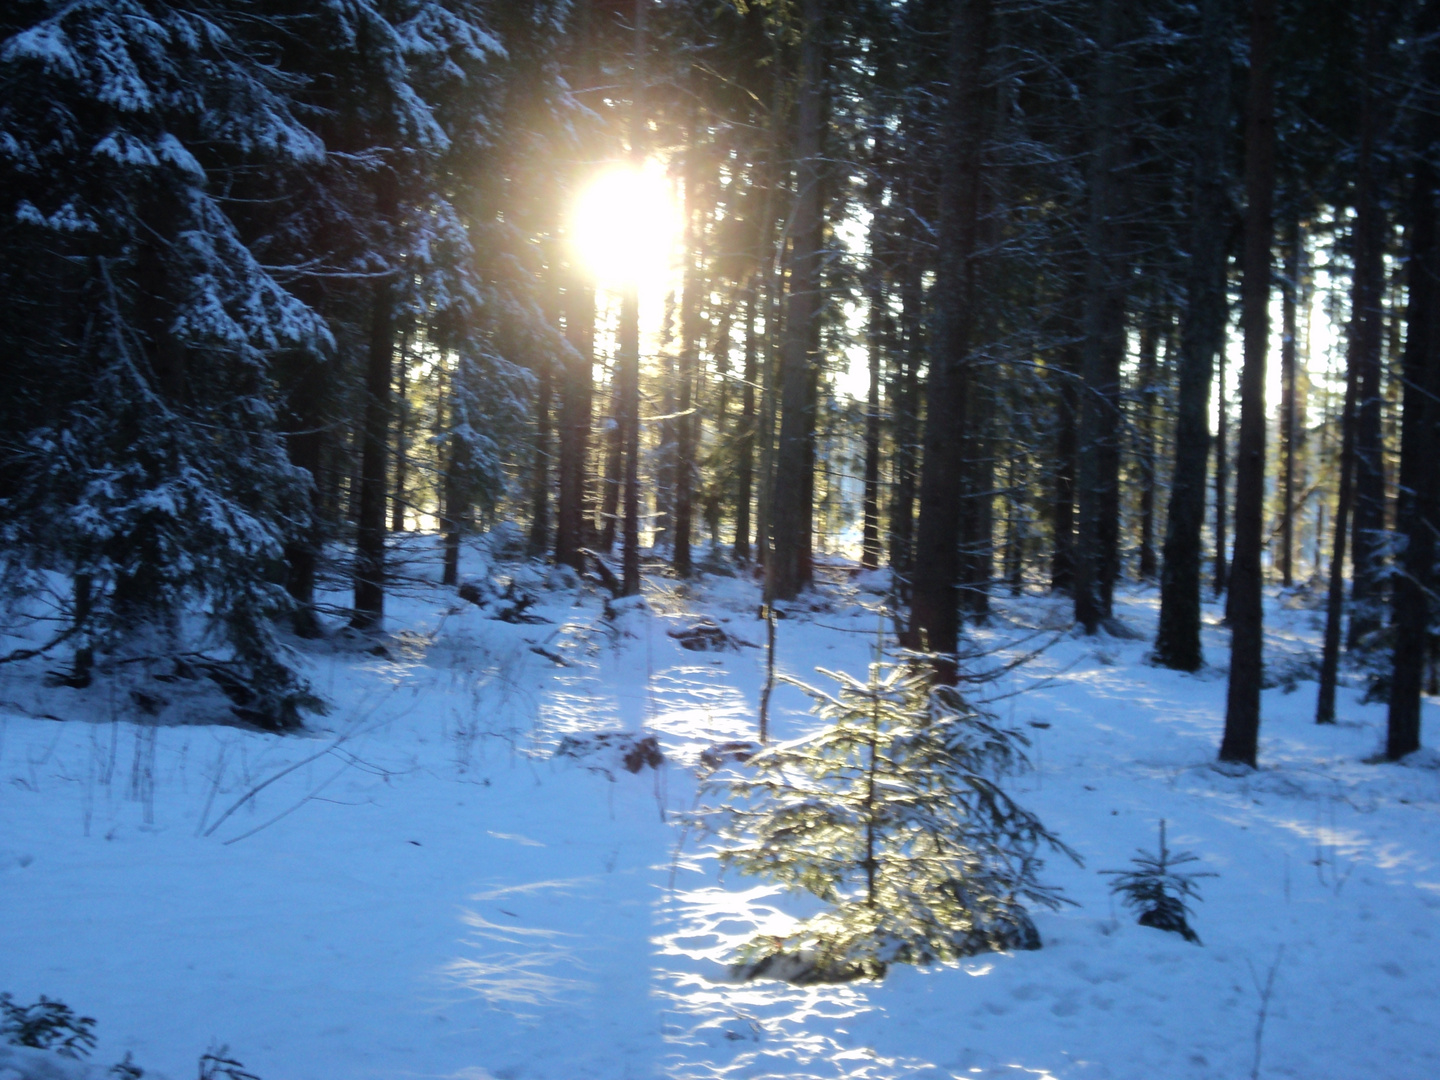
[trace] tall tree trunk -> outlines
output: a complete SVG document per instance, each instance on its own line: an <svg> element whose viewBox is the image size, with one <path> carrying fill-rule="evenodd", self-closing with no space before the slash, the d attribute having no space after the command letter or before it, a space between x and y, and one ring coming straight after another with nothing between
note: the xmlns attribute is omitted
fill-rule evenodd
<svg viewBox="0 0 1440 1080"><path fill-rule="evenodd" d="M1229 586L1229 547L1228 528L1230 516L1230 504L1228 491L1229 461L1228 457L1229 441L1228 423L1229 409L1227 399L1226 370L1227 350L1223 338L1215 355L1218 368L1216 381L1217 425L1215 434L1214 515L1215 522L1214 533L1215 545L1213 563L1213 594L1217 597L1225 595Z"/></svg>
<svg viewBox="0 0 1440 1080"><path fill-rule="evenodd" d="M1440 214L1436 214L1440 185L1435 165L1440 139L1440 48L1435 38L1440 28L1440 8L1432 4L1426 9L1418 38L1429 43L1423 63L1425 94L1416 115L1414 169L1410 199L1407 332L1404 359L1405 381L1398 530L1405 539L1401 574L1396 577L1393 594L1395 645L1387 724L1386 757L1394 761L1420 748L1422 687L1426 655L1434 640L1430 629L1434 607L1436 532L1440 525L1440 475L1435 466L1440 449L1436 426L1440 421Z"/></svg>
<svg viewBox="0 0 1440 1080"><path fill-rule="evenodd" d="M1358 370L1347 364L1347 378L1341 422L1341 449L1334 534L1327 593L1326 620L1323 639L1322 660L1317 697L1316 722L1322 724L1333 723L1335 718L1335 701L1344 604L1344 570L1353 491L1355 426L1358 392Z"/></svg>
<svg viewBox="0 0 1440 1080"><path fill-rule="evenodd" d="M1137 400L1139 411L1136 427L1139 444L1137 458L1140 489L1140 540L1138 560L1138 576L1143 581L1153 581L1157 570L1154 546L1154 526L1156 487L1155 407L1158 392L1158 367L1157 363L1159 331L1152 316L1141 327L1138 377L1140 384Z"/></svg>
<svg viewBox="0 0 1440 1080"><path fill-rule="evenodd" d="M531 525L528 541L528 552L533 557L548 551L550 508L550 463L552 455L552 361L547 357L540 360L535 407L535 421L536 425L531 474Z"/></svg>
<svg viewBox="0 0 1440 1080"><path fill-rule="evenodd" d="M919 410L919 379L926 348L923 335L921 272L916 255L913 215L904 215L901 224L901 258L898 270L901 305L899 347L895 352L898 359L890 387L891 412L894 419L893 484L889 516L889 557L897 602L909 602L909 581L913 571L914 509L918 476Z"/></svg>
<svg viewBox="0 0 1440 1080"><path fill-rule="evenodd" d="M781 379L780 426L772 506L772 548L767 566L767 599L792 599L810 582L815 413L813 385L818 359L814 354L820 309L820 263L824 220L821 181L823 142L823 96L826 77L824 3L820 0L802 0L801 80L799 89L795 203L791 221L792 248L786 306Z"/></svg>
<svg viewBox="0 0 1440 1080"><path fill-rule="evenodd" d="M408 326L401 334L397 370L395 450L395 471L393 491L391 502L391 531L397 533L405 531L405 520L408 453L408 371L410 330Z"/></svg>
<svg viewBox="0 0 1440 1080"><path fill-rule="evenodd" d="M1236 482L1235 549L1230 582L1231 662L1224 733L1219 756L1222 761L1256 765L1263 663L1262 531L1265 449L1264 380L1268 345L1275 146L1273 43L1276 21L1276 0L1253 0L1251 13L1250 80L1247 107L1245 257L1241 315L1245 358L1241 378L1241 413Z"/></svg>
<svg viewBox="0 0 1440 1080"><path fill-rule="evenodd" d="M623 292L617 347L617 373L620 410L619 421L624 459L623 490L622 573L622 595L637 595L640 590L639 535L639 485L638 470L639 448L639 315L638 290L631 284Z"/></svg>
<svg viewBox="0 0 1440 1080"><path fill-rule="evenodd" d="M594 287L577 268L572 268L565 300L566 338L571 350L562 362L559 413L559 484L555 546L556 563L583 570L581 550L587 543L584 530L588 450L593 394L593 342L595 315Z"/></svg>
<svg viewBox="0 0 1440 1080"><path fill-rule="evenodd" d="M1075 617L1087 633L1096 633L1102 621L1111 617L1114 585L1119 572L1119 478L1121 418L1120 407L1120 371L1125 352L1125 268L1123 263L1122 188L1124 66L1129 62L1120 53L1124 0L1101 0L1099 7L1099 56L1092 121L1092 146L1088 178L1087 257L1077 479L1078 527L1076 535L1073 590Z"/></svg>
<svg viewBox="0 0 1440 1080"><path fill-rule="evenodd" d="M1052 532L1051 587L1053 591L1067 593L1074 588L1074 522L1076 473L1077 469L1080 353L1078 343L1068 342L1059 347L1055 352L1054 387L1057 413L1054 476L1051 503Z"/></svg>
<svg viewBox="0 0 1440 1080"><path fill-rule="evenodd" d="M377 628L383 620L384 608L387 472L395 327L395 284L392 275L377 278L373 287L368 338L365 388L366 392L362 424L362 454L355 559L353 575L354 607L351 626L362 631ZM384 216L394 217L396 200L388 182L383 184L381 195Z"/></svg>
<svg viewBox="0 0 1440 1080"><path fill-rule="evenodd" d="M610 402L606 428L606 456L601 503L600 548L607 554L613 550L619 521L624 472L625 429L624 424L624 395L625 379L620 349L611 365L609 394Z"/></svg>
<svg viewBox="0 0 1440 1080"><path fill-rule="evenodd" d="M703 228L701 219L698 163L689 160L686 165L685 198L685 265L680 313L681 347L679 362L676 434L675 506L672 566L682 578L690 576L693 570L691 546L694 514L694 492L696 476L696 451L699 425L694 410L695 384L698 373L701 330L701 295L705 285L703 278L705 259L702 242ZM692 116L690 125L692 141L699 126L698 117Z"/></svg>
<svg viewBox="0 0 1440 1080"><path fill-rule="evenodd" d="M321 403L328 370L316 357L302 355L295 358L301 369L288 394L285 443L289 464L305 471L309 478L308 503L309 517L302 531L285 545L286 589L292 600L291 621L293 633L302 638L320 637L321 630L314 603L317 564L323 541L321 523L326 519L322 490L322 451L325 434Z"/></svg>
<svg viewBox="0 0 1440 1080"><path fill-rule="evenodd" d="M1377 104L1368 71L1363 81L1360 108L1360 142L1356 164L1355 220L1353 234L1354 271L1352 281L1348 360L1358 371L1355 423L1351 610L1347 646L1352 649L1362 646L1381 627L1385 532L1385 483L1382 442L1381 360L1383 336L1384 255L1386 222L1377 187L1376 166ZM1373 2L1368 7L1364 67L1372 68L1380 19Z"/></svg>
<svg viewBox="0 0 1440 1080"><path fill-rule="evenodd" d="M909 643L942 654L954 654L959 642L959 566L964 428L967 411L964 390L975 314L978 222L983 166L983 149L990 105L986 79L993 0L951 0L948 54L950 93L945 120L945 162L940 191L940 260L936 286L936 334L931 359L917 530L912 577ZM940 677L954 679L954 668L941 666Z"/></svg>
<svg viewBox="0 0 1440 1080"><path fill-rule="evenodd" d="M750 275L745 292L744 358L742 371L741 416L736 435L737 475L734 556L738 561L748 562L750 558L751 509L756 435L756 385L760 344L757 333L756 318L760 296L758 284L759 274L758 269Z"/></svg>
<svg viewBox="0 0 1440 1080"><path fill-rule="evenodd" d="M884 269L878 251L879 235L883 227L879 198L873 198L869 265L867 269L867 297L868 311L867 334L868 383L864 437L864 471L862 505L862 568L877 569L881 554L880 529L880 452L881 430L880 399L882 347L884 338Z"/></svg>
<svg viewBox="0 0 1440 1080"><path fill-rule="evenodd" d="M1298 209L1292 208L1286 222L1285 266L1282 284L1282 328L1280 433L1282 442L1280 566L1283 587L1291 588L1294 578L1296 460L1297 442L1297 354L1298 340L1297 315L1300 278L1302 237Z"/></svg>

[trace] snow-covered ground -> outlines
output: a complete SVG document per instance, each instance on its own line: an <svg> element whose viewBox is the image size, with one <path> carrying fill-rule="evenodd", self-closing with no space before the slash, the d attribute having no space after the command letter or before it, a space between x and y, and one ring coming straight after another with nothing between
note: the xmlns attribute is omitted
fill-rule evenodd
<svg viewBox="0 0 1440 1080"><path fill-rule="evenodd" d="M1158 599L1140 590L1119 601L1139 640L1062 638L995 688L1000 716L1032 737L1033 772L1009 781L1012 793L1085 858L1084 868L1054 859L1045 872L1077 905L1036 915L1045 947L926 969L894 968L884 982L812 987L726 981L723 956L752 929L814 907L745 878L720 881L679 822L695 800L698 753L712 743L754 737L762 651L686 652L668 632L705 613L748 643L763 642L753 582L712 575L689 587L654 577L644 606L606 617L601 595L557 580L532 610L548 622L503 623L433 585L392 600L383 656L344 634L303 654L309 677L334 708L300 738L171 721L224 702L179 682L157 722L140 716L121 682L102 680L89 690L43 689L39 661L0 668L0 988L24 1004L47 994L98 1020L96 1062L107 1066L129 1051L149 1075L194 1076L198 1054L219 1042L263 1080L740 1078L1244 1078L1255 1074L1262 988L1270 982L1257 1075L1322 1080L1425 1080L1440 1076L1440 773L1431 754L1410 765L1365 764L1379 746L1384 711L1342 688L1339 725L1313 725L1314 682L1266 691L1259 772L1229 776L1212 767L1223 711L1227 641L1207 608L1207 670L1194 677L1145 666ZM878 599L839 573L777 627L779 669L812 682L816 665L862 673L876 634ZM1134 924L1097 871L1125 867L1136 848L1152 848L1164 817L1172 847L1196 852L1209 872L1195 922L1204 947ZM658 736L669 763L633 775L606 759L554 755L567 734L642 729ZM1270 598L1271 668L1296 672L1316 650L1316 615ZM1059 601L1003 598L984 642L1037 644L1032 631L1064 619ZM776 735L788 738L815 723L799 690L782 686L773 699ZM539 589L544 571L512 563L494 569ZM0 1047L0 1078L23 1074L17 1055ZM1427 705L1425 737L1437 739L1436 712Z"/></svg>

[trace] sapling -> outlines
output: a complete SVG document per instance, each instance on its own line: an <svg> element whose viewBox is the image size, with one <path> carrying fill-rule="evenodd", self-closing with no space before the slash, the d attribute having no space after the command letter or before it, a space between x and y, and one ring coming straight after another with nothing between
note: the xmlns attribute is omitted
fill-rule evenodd
<svg viewBox="0 0 1440 1080"><path fill-rule="evenodd" d="M839 672L821 671L840 684L834 695L788 679L812 697L827 726L807 737L770 746L714 776L701 791L707 806L697 817L697 826L717 839L721 866L811 893L831 906L784 937L761 935L740 949L736 973L748 977L781 974L797 983L880 977L889 963L947 961L990 950L1039 948L1041 942L1026 905L1054 908L1066 902L1057 889L1038 881L1043 848L1079 858L999 786L999 778L1024 766L1025 737L1004 727L952 686L936 685L931 657L911 653L889 663L878 650L865 682Z"/></svg>
<svg viewBox="0 0 1440 1080"><path fill-rule="evenodd" d="M1105 870L1100 873L1113 876L1111 893L1119 896L1127 907L1139 913L1138 924L1177 933L1192 943L1203 944L1188 922L1194 915L1186 900L1201 900L1196 882L1199 878L1217 876L1213 873L1176 870L1178 866L1198 861L1198 856L1188 852L1170 852L1166 838L1166 822L1162 819L1159 826L1159 854L1141 851L1132 860L1136 870Z"/></svg>

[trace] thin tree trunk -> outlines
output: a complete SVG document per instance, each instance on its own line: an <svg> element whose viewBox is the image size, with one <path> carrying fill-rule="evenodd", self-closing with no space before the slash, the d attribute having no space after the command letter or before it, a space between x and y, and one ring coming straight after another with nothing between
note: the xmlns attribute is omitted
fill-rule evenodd
<svg viewBox="0 0 1440 1080"><path fill-rule="evenodd" d="M1395 648L1387 722L1386 757L1394 761L1421 748L1421 696L1426 656L1434 644L1431 625L1435 580L1436 531L1440 526L1440 486L1436 466L1437 443L1436 422L1440 415L1440 222L1436 204L1440 189L1435 167L1436 151L1440 149L1440 113L1434 106L1440 90L1440 48L1435 39L1440 26L1440 8L1431 4L1422 18L1420 40L1429 41L1423 68L1429 107L1417 110L1413 179L1410 199L1407 332L1404 359L1405 390L1398 528L1404 540L1402 572L1396 579L1393 593Z"/></svg>
<svg viewBox="0 0 1440 1080"><path fill-rule="evenodd" d="M1354 258L1348 360L1358 371L1355 423L1351 611L1346 647L1359 648L1381 627L1384 576L1385 490L1382 438L1381 366L1383 337L1384 246L1386 222L1377 187L1376 168L1377 102L1368 76L1363 80L1360 107L1360 143L1356 164L1356 212L1353 235ZM1368 7L1365 67L1373 66L1380 20L1372 2Z"/></svg>
<svg viewBox="0 0 1440 1080"><path fill-rule="evenodd" d="M1347 364L1347 379L1341 422L1341 443L1337 503L1334 522L1334 536L1327 593L1326 621L1323 640L1322 659L1317 698L1316 722L1322 724L1333 723L1335 718L1335 701L1344 604L1344 569L1353 491L1355 414L1358 394L1358 371Z"/></svg>
<svg viewBox="0 0 1440 1080"><path fill-rule="evenodd" d="M610 405L606 431L606 457L601 504L600 549L608 554L613 550L617 532L623 482L625 435L624 420L624 375L619 350L611 365L610 386Z"/></svg>
<svg viewBox="0 0 1440 1080"><path fill-rule="evenodd" d="M676 434L675 508L672 565L677 574L683 578L690 576L693 570L691 546L693 526L698 422L694 414L695 384L699 369L701 300L705 259L702 247L703 226L700 222L700 197L697 165L689 161L686 168L686 195L685 266L680 314L681 348L678 375ZM691 117L692 140L699 125L697 117Z"/></svg>
<svg viewBox="0 0 1440 1080"><path fill-rule="evenodd" d="M1213 566L1213 594L1217 598L1226 594L1229 584L1228 526L1229 518L1228 475L1228 406L1226 394L1226 344L1223 338L1216 353L1217 375L1216 381L1217 427L1214 437L1215 447L1214 506L1215 523L1214 534L1215 544Z"/></svg>
<svg viewBox="0 0 1440 1080"><path fill-rule="evenodd" d="M408 387L409 327L401 333L398 362L396 403L395 470L393 493L391 501L391 532L405 532L405 520L408 453Z"/></svg>
<svg viewBox="0 0 1440 1080"><path fill-rule="evenodd" d="M759 295L759 269L750 275L745 292L745 348L742 375L742 411L736 437L737 459L736 515L733 552L737 561L748 562L750 558L751 509L756 435L756 380L758 376L758 358L760 345L756 328L756 318Z"/></svg>
<svg viewBox="0 0 1440 1080"><path fill-rule="evenodd" d="M351 626L359 630L379 628L384 614L387 464L391 407L391 395L395 321L395 288L391 276L378 278L373 289L366 366L366 394L362 425L362 452L355 562L353 575L354 607Z"/></svg>
<svg viewBox="0 0 1440 1080"><path fill-rule="evenodd" d="M539 556L549 549L550 463L552 455L552 363L548 357L540 362L535 407L536 426L531 475L531 527L528 539L528 551L531 556Z"/></svg>
<svg viewBox="0 0 1440 1080"><path fill-rule="evenodd" d="M583 570L581 550L588 542L584 534L588 447L593 391L593 341L595 314L594 288L577 270L572 268L566 298L566 337L571 349L560 369L561 379L559 414L560 443L559 452L559 484L555 549L556 563Z"/></svg>
<svg viewBox="0 0 1440 1080"><path fill-rule="evenodd" d="M1051 503L1053 544L1051 564L1051 589L1057 592L1071 592L1074 582L1074 526L1075 490L1078 446L1079 372L1080 362L1078 344L1066 343L1057 350L1055 360L1055 389L1057 412L1054 481Z"/></svg>
<svg viewBox="0 0 1440 1080"><path fill-rule="evenodd" d="M640 588L639 535L639 485L638 470L639 448L639 309L638 290L633 286L627 286L622 298L617 354L618 392L621 412L619 422L624 454L623 507L622 596L638 595Z"/></svg>
<svg viewBox="0 0 1440 1080"><path fill-rule="evenodd" d="M1290 588L1294 581L1295 514L1297 415L1296 387L1297 331L1297 315L1302 243L1298 211L1293 208L1286 222L1285 267L1282 283L1281 420L1282 459L1280 565L1283 587Z"/></svg>
<svg viewBox="0 0 1440 1080"><path fill-rule="evenodd" d="M1154 528L1156 485L1155 404L1157 394L1158 369L1157 364L1159 331L1153 319L1147 319L1140 330L1139 378L1140 386L1138 396L1139 415L1136 426L1139 442L1137 460L1140 488L1140 542L1138 560L1138 576L1143 581L1153 581L1157 569L1154 545Z"/></svg>
<svg viewBox="0 0 1440 1080"><path fill-rule="evenodd" d="M922 325L922 283L916 257L913 216L907 213L902 220L901 249L903 255L898 272L901 298L899 349L895 351L898 360L891 384L891 412L894 419L893 492L889 515L889 535L890 562L897 602L909 601L909 583L913 568L914 506L916 497L919 431L919 374L924 361L925 347Z"/></svg>
<svg viewBox="0 0 1440 1080"><path fill-rule="evenodd" d="M1124 92L1123 66L1128 62L1120 55L1124 0L1101 0L1099 7L1099 61L1092 126L1093 145L1088 178L1090 204L1087 225L1087 258L1077 480L1078 527L1076 535L1073 590L1075 618L1090 635L1112 614L1113 591L1119 568L1120 367L1125 353L1125 279L1121 223Z"/></svg>
<svg viewBox="0 0 1440 1080"><path fill-rule="evenodd" d="M883 227L878 199L874 199L872 214L870 264L868 268L867 293L868 308L867 343L869 380L867 395L864 443L864 483L862 503L862 568L877 569L881 556L880 529L880 444L881 430L880 397L882 346L884 334L884 291L883 268L877 252L878 234Z"/></svg>
<svg viewBox="0 0 1440 1080"><path fill-rule="evenodd" d="M1251 13L1250 82L1247 105L1245 257L1241 315L1245 358L1241 378L1241 411L1236 483L1235 550L1230 583L1231 667L1228 685L1225 728L1219 755L1221 760L1256 766L1263 664L1262 530L1265 452L1264 379L1268 345L1275 148L1273 45L1276 20L1275 0L1253 0Z"/></svg>

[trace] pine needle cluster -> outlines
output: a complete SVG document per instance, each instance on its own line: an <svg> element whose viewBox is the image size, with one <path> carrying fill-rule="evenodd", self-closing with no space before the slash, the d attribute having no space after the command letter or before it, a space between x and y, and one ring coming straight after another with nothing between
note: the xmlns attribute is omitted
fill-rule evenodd
<svg viewBox="0 0 1440 1080"><path fill-rule="evenodd" d="M999 779L1026 768L1026 740L950 686L936 685L932 657L906 653L893 663L878 654L864 682L842 672L821 671L840 685L834 695L790 679L816 701L816 713L829 723L813 735L767 748L706 784L700 825L717 840L721 866L813 894L831 906L784 937L758 936L741 949L736 970L745 976L784 973L795 982L881 977L889 964L947 961L987 951L1038 948L1041 942L1026 905L1056 908L1068 900L1038 879L1045 848L1079 858L999 786Z"/></svg>

